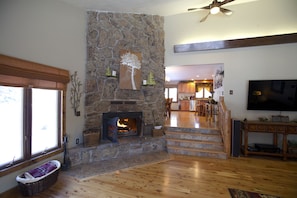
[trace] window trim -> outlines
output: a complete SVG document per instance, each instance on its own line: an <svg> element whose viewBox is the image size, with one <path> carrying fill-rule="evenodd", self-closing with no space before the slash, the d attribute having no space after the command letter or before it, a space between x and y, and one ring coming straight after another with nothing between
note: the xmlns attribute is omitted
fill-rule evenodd
<svg viewBox="0 0 297 198"><path fill-rule="evenodd" d="M41 88L62 90L62 136L66 135L66 97L67 85L70 80L69 71L62 69L37 63L25 60L4 55L0 54L0 85L25 87L36 88ZM7 168L0 171L0 176L3 176L26 167L30 165L46 159L63 152L63 146L61 141L60 148L35 157L33 157L29 160L13 165Z"/></svg>

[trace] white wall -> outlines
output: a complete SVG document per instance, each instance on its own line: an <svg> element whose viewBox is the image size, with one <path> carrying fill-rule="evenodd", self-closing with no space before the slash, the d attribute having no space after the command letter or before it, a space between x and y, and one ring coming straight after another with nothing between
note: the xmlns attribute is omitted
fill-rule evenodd
<svg viewBox="0 0 297 198"><path fill-rule="evenodd" d="M218 15L209 17L203 24L198 21L207 13L202 11L186 13L172 16L165 17L165 47L166 51L165 58L165 66L220 63L224 64L224 94L227 107L231 110L233 118L241 119L245 118L250 119L257 119L261 116L265 116L278 115L280 112L262 111L246 111L248 80L263 79L297 79L297 43L289 44L276 45L218 50L194 52L178 53L173 53L173 45L180 44L229 39L289 33L297 32L297 0L286 0L282 1L274 0L260 0L251 3L235 5L227 8L234 10L234 14L231 16ZM281 114L290 116L290 119L297 119L297 112L281 112ZM234 94L229 96L229 90L233 90ZM266 7L264 12L263 7Z"/></svg>
<svg viewBox="0 0 297 198"><path fill-rule="evenodd" d="M0 53L6 55L20 58L52 66L69 70L72 75L74 71L78 71L78 76L82 83L84 83L86 58L86 12L56 0L47 1L33 0L1 0L0 5ZM74 145L77 137L81 137L82 128L84 124L84 109L80 107L81 117L75 117L70 105L70 83L69 83L67 96L66 123L66 128L70 138L70 146ZM81 107L83 107L84 101L81 101Z"/></svg>
<svg viewBox="0 0 297 198"><path fill-rule="evenodd" d="M86 12L82 10L56 0L46 1L48 0L0 0L0 54L16 57L52 66L69 70L72 75L74 71L78 71L78 77L84 84L86 57ZM84 97L82 97L81 106L81 117L75 117L70 105L69 94L70 86L68 86L66 114L66 131L70 138L69 147L75 146L75 139L79 138L82 143L82 132L84 124L84 109L82 108L84 103ZM24 170L22 170L0 178L0 193L16 185L15 176Z"/></svg>
<svg viewBox="0 0 297 198"><path fill-rule="evenodd" d="M234 95L225 94L225 99L234 116L252 118L259 114L272 114L265 112L249 112L245 110L246 103L247 79L290 78L297 78L296 56L297 44L290 44L248 48L173 54L173 44L189 43L208 40L217 40L269 34L291 32L297 32L297 23L296 0L260 0L258 2L227 7L234 10L234 15L230 17L212 16L204 23L200 25L199 21L206 13L198 12L188 13L169 17L165 17L165 28L166 66L175 65L219 63L224 64L225 73L224 86L226 94L229 89L234 90ZM71 74L78 70L78 76L84 83L86 58L86 12L56 0L0 0L0 53L36 62L69 70ZM66 131L69 135L70 147L74 147L76 137L82 142L82 132L84 124L84 112L83 105L85 100L81 100L81 117L75 117L69 103L69 88L68 86L66 117ZM0 178L0 193L16 185L15 176L24 170L19 171ZM257 11L268 5L271 7L264 13ZM290 113L291 117L296 117L296 113ZM246 12L247 7L250 11Z"/></svg>

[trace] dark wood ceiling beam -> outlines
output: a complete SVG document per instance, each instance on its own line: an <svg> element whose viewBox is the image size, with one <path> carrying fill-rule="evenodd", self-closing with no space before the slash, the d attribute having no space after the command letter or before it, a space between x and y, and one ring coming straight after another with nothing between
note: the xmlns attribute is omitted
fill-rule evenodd
<svg viewBox="0 0 297 198"><path fill-rule="evenodd" d="M280 44L293 43L297 42L297 33L290 33L292 34L287 34L268 36L249 38L240 39L228 40L215 41L196 43L186 44L174 45L174 53L190 52L195 51L204 51L208 50L227 49L234 48L247 47L258 46L269 45Z"/></svg>

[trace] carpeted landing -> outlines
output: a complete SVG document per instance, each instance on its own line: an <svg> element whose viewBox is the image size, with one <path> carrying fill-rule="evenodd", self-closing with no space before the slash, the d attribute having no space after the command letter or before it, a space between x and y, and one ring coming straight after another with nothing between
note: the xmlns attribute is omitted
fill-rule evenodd
<svg viewBox="0 0 297 198"><path fill-rule="evenodd" d="M166 152L154 152L150 153L147 153L139 155L133 155L128 157L117 159L113 159L109 160L101 161L85 164L83 164L71 167L69 170L62 172L67 175L72 176L78 179L86 179L93 176L111 172L122 169L129 168L141 165L156 163L169 160L170 159L170 155Z"/></svg>

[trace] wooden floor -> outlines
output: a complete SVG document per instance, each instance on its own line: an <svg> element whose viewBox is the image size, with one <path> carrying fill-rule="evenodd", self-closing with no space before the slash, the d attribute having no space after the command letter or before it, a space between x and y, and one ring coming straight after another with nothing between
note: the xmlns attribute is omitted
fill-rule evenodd
<svg viewBox="0 0 297 198"><path fill-rule="evenodd" d="M228 188L233 188L279 196L282 198L297 198L297 161L283 161L279 158L260 159L251 157L247 158L243 157L233 158L226 160L179 156L174 155L170 160L158 163L145 165L127 169L119 170L115 172L102 175L95 175L84 180L79 180L73 177L68 176L64 172L60 172L59 178L56 184L49 189L33 197L45 198L52 197L87 197L114 198L139 197L163 197L174 198L193 197L198 198L202 197L217 198L223 197L230 198ZM185 114L173 113L171 117L172 120L167 120L167 125L175 123L174 119L178 120L176 124L181 123L179 119L185 119L185 121L180 125L196 127L196 116L191 124L188 118L184 118L188 116L193 117L192 113ZM0 195L1 198L22 197L17 189L15 189ZM213 123L205 122L199 122L199 127L214 127ZM199 120L204 120L200 116Z"/></svg>
<svg viewBox="0 0 297 198"><path fill-rule="evenodd" d="M279 196L283 198L297 198L297 161L283 161L279 159L272 160L251 158L234 158L226 160L210 159L180 156L173 156L171 160L155 164L150 164L133 168L126 169L107 174L94 176L84 180L78 180L72 177L67 176L64 172L60 173L57 183L49 189L33 197L45 198L52 197L101 197L105 197L112 198L119 197L123 198L128 197L163 197L174 198L193 197L197 198L201 197L218 198L223 197L230 198L228 188L234 188L262 193ZM22 197L19 192L16 190L0 196L4 198L18 197Z"/></svg>
<svg viewBox="0 0 297 198"><path fill-rule="evenodd" d="M195 128L215 128L219 127L217 125L216 119L215 117L209 118L208 118L204 116L198 116L194 113L196 112L182 111L172 111L171 114L170 118L167 117L165 121L165 126L176 127Z"/></svg>

